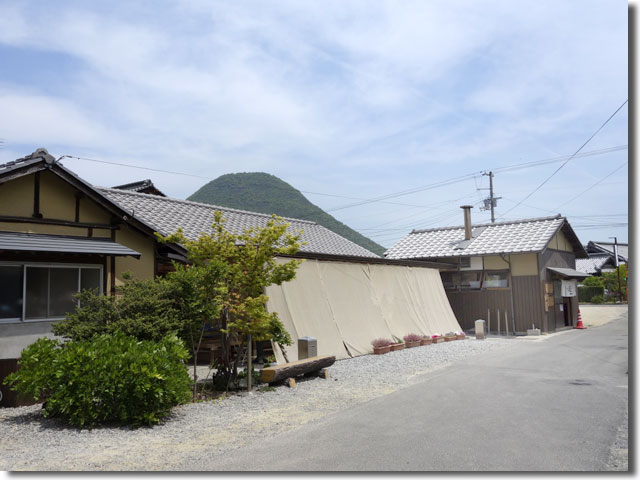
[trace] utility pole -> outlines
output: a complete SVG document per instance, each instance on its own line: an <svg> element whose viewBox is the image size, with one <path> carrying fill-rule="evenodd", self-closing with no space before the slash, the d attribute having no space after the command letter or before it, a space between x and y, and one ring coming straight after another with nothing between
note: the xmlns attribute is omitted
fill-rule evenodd
<svg viewBox="0 0 640 480"><path fill-rule="evenodd" d="M618 297L620 302L622 303L622 296L621 283L619 267L618 253L617 242L617 237L608 237L614 239L614 249L615 263L617 275L618 285Z"/></svg>
<svg viewBox="0 0 640 480"><path fill-rule="evenodd" d="M485 200L485 205L483 209L481 206L481 210L489 210L490 208L491 214L491 222L495 224L495 214L496 200L503 198L501 197L494 197L493 184L493 176L494 176L493 172L483 172L482 175L485 176L489 176L490 184L489 190L490 192L489 198ZM480 188L477 190L486 190L486 188Z"/></svg>

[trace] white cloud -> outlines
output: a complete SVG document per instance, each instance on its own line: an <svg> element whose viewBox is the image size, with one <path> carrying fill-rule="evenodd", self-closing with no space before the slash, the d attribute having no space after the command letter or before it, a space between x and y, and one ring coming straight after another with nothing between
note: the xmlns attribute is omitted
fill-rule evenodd
<svg viewBox="0 0 640 480"><path fill-rule="evenodd" d="M610 7L602 2L575 1L522 3L496 0L341 2L211 2L207 0L160 4L142 14L143 6L125 2L112 9L93 4L45 4L24 2L0 6L0 44L2 48L37 52L45 59L48 52L74 59L73 67L49 65L50 69L73 68L65 85L56 87L34 73L20 83L3 78L0 105L16 115L0 120L0 136L15 144L60 145L66 151L142 164L215 176L226 172L263 170L288 178L297 188L323 191L374 196L412 186L423 178L444 178L497 165L571 153L625 97L627 88L626 5ZM625 115L621 124L614 124L595 139L604 147L626 142ZM176 192L187 195L192 184L166 178ZM40 71L37 64L28 73Z"/></svg>
<svg viewBox="0 0 640 480"><path fill-rule="evenodd" d="M36 143L42 146L54 144L58 145L62 144L83 146L105 146L114 142L116 136L106 128L93 120L88 112L84 112L71 102L46 96L18 92L0 88L0 111L5 112L0 118L0 131L3 137L14 143Z"/></svg>

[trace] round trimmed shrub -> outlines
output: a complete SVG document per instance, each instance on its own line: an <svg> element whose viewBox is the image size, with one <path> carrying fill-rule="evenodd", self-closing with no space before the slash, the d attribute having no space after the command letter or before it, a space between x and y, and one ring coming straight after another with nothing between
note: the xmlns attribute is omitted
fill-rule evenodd
<svg viewBox="0 0 640 480"><path fill-rule="evenodd" d="M117 331L113 335L102 334L87 340L63 342L42 338L23 350L20 362L20 369L5 380L13 389L43 401L43 413L45 417L62 416L69 424L79 427L86 427L112 421L137 426L155 424L168 415L172 406L189 401L191 381L184 363L188 356L188 351L175 335L167 336L158 341L141 341Z"/></svg>

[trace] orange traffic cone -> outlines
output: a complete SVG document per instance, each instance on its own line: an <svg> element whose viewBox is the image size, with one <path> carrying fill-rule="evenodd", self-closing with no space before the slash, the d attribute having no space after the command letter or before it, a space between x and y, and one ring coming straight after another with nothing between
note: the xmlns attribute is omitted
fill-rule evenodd
<svg viewBox="0 0 640 480"><path fill-rule="evenodd" d="M586 329L586 328L583 324L581 315L580 310L578 307L577 321L577 325L573 328L578 329Z"/></svg>

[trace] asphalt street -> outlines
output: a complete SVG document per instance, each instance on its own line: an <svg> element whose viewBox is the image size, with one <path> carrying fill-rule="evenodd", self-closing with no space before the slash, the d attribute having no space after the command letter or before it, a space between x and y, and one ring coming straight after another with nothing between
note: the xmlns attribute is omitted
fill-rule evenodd
<svg viewBox="0 0 640 480"><path fill-rule="evenodd" d="M222 458L211 457L210 470L244 471L604 471L619 427L625 420L628 396L628 319L624 316L601 327L561 332L540 340L514 339L519 348L506 352L488 353L444 369L417 377L414 385L324 418L320 421L270 439L229 452Z"/></svg>

